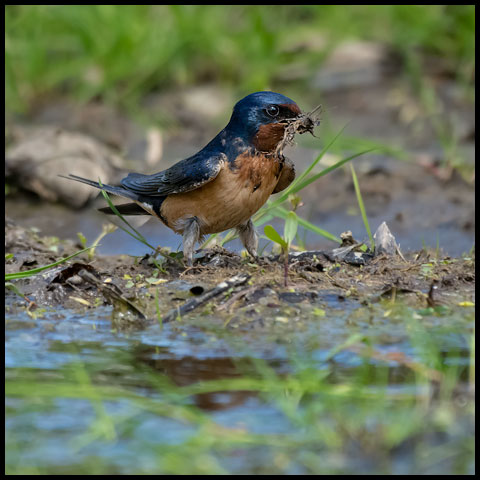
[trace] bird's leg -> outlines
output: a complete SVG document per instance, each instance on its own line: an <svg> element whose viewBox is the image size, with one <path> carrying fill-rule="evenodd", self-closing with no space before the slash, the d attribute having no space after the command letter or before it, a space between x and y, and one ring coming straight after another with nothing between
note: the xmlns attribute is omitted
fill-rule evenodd
<svg viewBox="0 0 480 480"><path fill-rule="evenodd" d="M258 236L254 227L253 223L250 218L247 223L237 226L236 230L239 235L240 239L250 255L257 260Z"/></svg>
<svg viewBox="0 0 480 480"><path fill-rule="evenodd" d="M193 256L195 244L196 244L200 237L200 227L198 221L196 217L190 217L186 222L185 227L183 231L183 246L184 260L186 260L187 265L190 266L193 264Z"/></svg>

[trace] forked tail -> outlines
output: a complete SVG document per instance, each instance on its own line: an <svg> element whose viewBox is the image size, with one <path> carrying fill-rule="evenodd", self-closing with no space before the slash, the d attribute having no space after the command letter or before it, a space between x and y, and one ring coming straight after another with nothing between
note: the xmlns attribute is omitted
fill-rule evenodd
<svg viewBox="0 0 480 480"><path fill-rule="evenodd" d="M122 187L105 184L101 184L92 180L86 179L82 177L71 174L67 176L59 175L60 177L75 181L80 182L99 189L104 190L109 193L126 198L134 200L139 200L139 196L137 194Z"/></svg>

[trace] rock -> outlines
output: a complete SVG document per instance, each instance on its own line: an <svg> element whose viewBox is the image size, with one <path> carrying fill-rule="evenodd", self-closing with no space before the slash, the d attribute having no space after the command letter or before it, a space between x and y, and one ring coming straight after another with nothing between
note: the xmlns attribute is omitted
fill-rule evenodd
<svg viewBox="0 0 480 480"><path fill-rule="evenodd" d="M394 236L391 233L385 221L378 228L375 233L373 237L375 242L375 254L377 255L383 253L389 255L394 255L399 249Z"/></svg>
<svg viewBox="0 0 480 480"><path fill-rule="evenodd" d="M77 208L82 206L98 194L97 190L81 183L69 181L57 175L73 174L95 180L99 178L106 183L116 183L125 173L121 170L123 163L122 159L109 148L97 140L84 134L67 131L60 128L49 126L15 128L14 139L11 145L7 147L5 157L5 174L6 178L22 188L34 192L43 199L52 202L61 201Z"/></svg>

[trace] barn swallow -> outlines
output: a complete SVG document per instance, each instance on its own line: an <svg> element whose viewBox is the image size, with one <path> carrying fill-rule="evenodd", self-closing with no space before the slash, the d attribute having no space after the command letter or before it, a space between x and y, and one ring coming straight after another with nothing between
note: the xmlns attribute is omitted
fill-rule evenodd
<svg viewBox="0 0 480 480"><path fill-rule="evenodd" d="M188 265L192 265L195 244L205 235L224 231L235 227L244 246L252 257L257 258L258 238L251 218L266 202L270 195L284 190L295 178L294 164L282 154L281 147L287 126L303 115L297 104L289 98L279 93L264 91L250 94L235 104L229 123L220 133L195 155L180 161L164 171L150 175L131 173L121 181L119 186L103 184L70 174L69 178L134 201L116 207L122 215L151 215L156 217L175 232L183 235L183 253ZM100 209L103 213L112 214L110 207ZM306 131L312 131L307 124Z"/></svg>

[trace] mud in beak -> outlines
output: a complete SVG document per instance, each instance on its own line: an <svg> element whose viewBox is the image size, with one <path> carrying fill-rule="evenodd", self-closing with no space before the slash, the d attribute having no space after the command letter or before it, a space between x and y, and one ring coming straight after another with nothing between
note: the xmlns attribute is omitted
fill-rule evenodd
<svg viewBox="0 0 480 480"><path fill-rule="evenodd" d="M314 127L320 124L321 105L318 105L315 109L308 113L301 112L294 118L287 121L288 126L290 131L294 133L303 134L308 132L314 136Z"/></svg>
<svg viewBox="0 0 480 480"><path fill-rule="evenodd" d="M277 155L283 155L283 149L288 145L292 145L296 134L310 133L311 135L315 137L314 132L314 127L320 124L320 118L321 105L319 105L311 112L307 113L301 112L295 117L286 120L282 123L286 125L283 139L279 143L276 150Z"/></svg>

